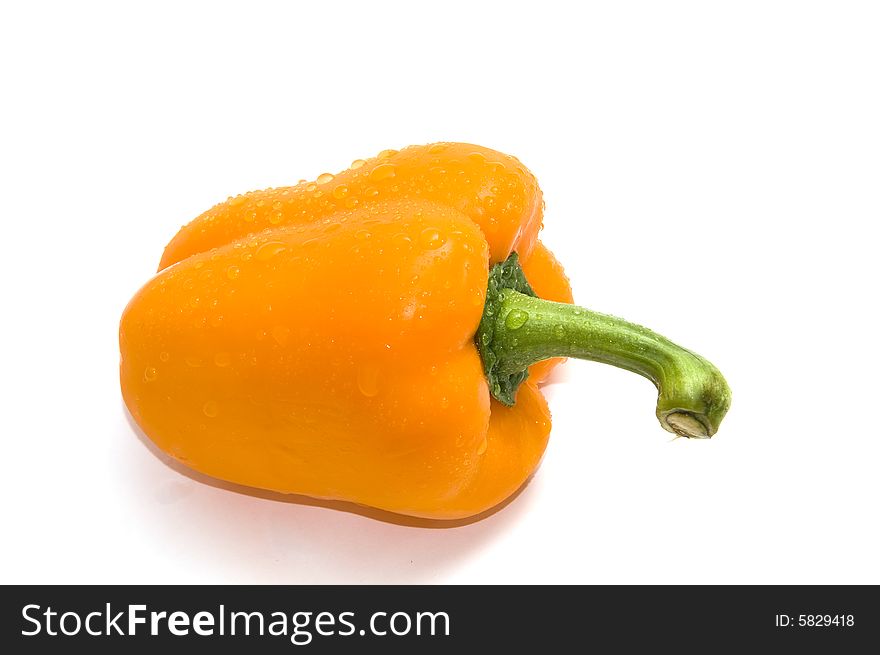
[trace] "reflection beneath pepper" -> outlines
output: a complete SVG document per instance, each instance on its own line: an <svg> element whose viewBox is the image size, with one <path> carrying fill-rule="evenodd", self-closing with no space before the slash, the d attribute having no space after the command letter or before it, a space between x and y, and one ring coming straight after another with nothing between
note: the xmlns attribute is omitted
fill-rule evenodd
<svg viewBox="0 0 880 655"><path fill-rule="evenodd" d="M448 578L447 571L513 527L529 506L529 482L501 505L483 514L458 521L437 521L404 516L340 501L326 501L303 496L280 494L224 482L195 472L160 451L142 432L123 406L125 419L139 441L129 438L128 461L116 470L127 471L126 480L159 547L177 551L181 560L192 561L194 570L205 565L205 577L236 583L330 584L337 583L429 583ZM156 457L144 457L142 448L146 448Z"/></svg>

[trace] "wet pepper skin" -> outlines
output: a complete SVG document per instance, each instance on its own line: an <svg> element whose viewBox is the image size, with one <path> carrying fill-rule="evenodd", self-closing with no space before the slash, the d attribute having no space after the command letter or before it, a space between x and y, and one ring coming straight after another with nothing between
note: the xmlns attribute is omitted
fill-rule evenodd
<svg viewBox="0 0 880 655"><path fill-rule="evenodd" d="M535 385L558 360L535 363L512 408L491 399L474 338L484 307L489 267L517 250L532 288L543 298L571 303L570 287L560 265L536 238L542 219L542 197L534 177L515 158L469 144L436 144L385 152L338 175L230 198L183 227L166 248L158 274L137 293L125 310L120 327L121 379L124 400L141 429L164 451L190 467L217 478L264 489L353 502L408 515L438 519L459 519L487 511L515 492L535 470L546 447L551 422L546 404Z"/></svg>

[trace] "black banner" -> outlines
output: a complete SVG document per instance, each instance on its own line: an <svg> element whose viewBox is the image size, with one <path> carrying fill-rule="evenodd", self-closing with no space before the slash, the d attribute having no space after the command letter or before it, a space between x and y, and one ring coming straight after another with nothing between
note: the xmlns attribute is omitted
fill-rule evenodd
<svg viewBox="0 0 880 655"><path fill-rule="evenodd" d="M453 648L491 644L494 649L512 648L516 652L613 646L613 651L630 651L647 644L681 653L733 647L771 649L809 646L839 653L859 645L880 644L880 602L875 587L807 586L767 587L675 586L550 587L542 586L474 587L365 587L258 586L222 587L23 586L2 588L2 644L4 653L66 652L75 647L90 653L118 653L130 646L157 646L165 653L193 652L193 648L242 647L248 652L352 652L366 648L392 652L448 652Z"/></svg>

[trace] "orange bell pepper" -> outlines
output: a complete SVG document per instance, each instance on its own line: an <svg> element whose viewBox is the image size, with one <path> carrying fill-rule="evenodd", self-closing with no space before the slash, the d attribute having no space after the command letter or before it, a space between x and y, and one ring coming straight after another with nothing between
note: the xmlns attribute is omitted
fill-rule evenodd
<svg viewBox="0 0 880 655"><path fill-rule="evenodd" d="M137 424L165 452L194 469L228 481L281 492L345 500L408 515L439 519L463 518L489 510L516 491L536 469L549 438L550 414L536 383L562 355L605 361L644 374L659 386L658 416L664 428L689 437L713 435L729 404L729 390L714 366L643 328L572 306L570 288L561 267L537 239L542 220L543 197L534 177L513 157L469 144L436 144L385 152L338 175L230 198L183 227L166 248L158 273L132 298L120 322L121 382L124 400Z"/></svg>

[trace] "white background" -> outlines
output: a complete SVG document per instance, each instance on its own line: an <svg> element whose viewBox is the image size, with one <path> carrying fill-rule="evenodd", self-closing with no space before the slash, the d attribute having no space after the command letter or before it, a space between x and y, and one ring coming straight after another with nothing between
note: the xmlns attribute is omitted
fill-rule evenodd
<svg viewBox="0 0 880 655"><path fill-rule="evenodd" d="M0 362L3 532L1 582L279 582L880 583L877 297L877 224L880 214L880 27L877 5L865 2L459 3L432 3L144 3L139 10L116 3L29 3L0 9L0 175L2 194ZM718 435L710 441L671 440L654 419L654 389L638 376L595 364L571 361L546 389L555 419L542 467L524 492L505 509L478 523L447 529L407 527L340 510L245 495L191 479L166 465L132 430L117 387L117 323L125 303L154 271L162 249L179 226L230 194L312 178L383 149L442 140L471 141L517 155L538 176L547 200L545 241L567 267L579 303L647 325L715 361L733 388L734 404Z"/></svg>

